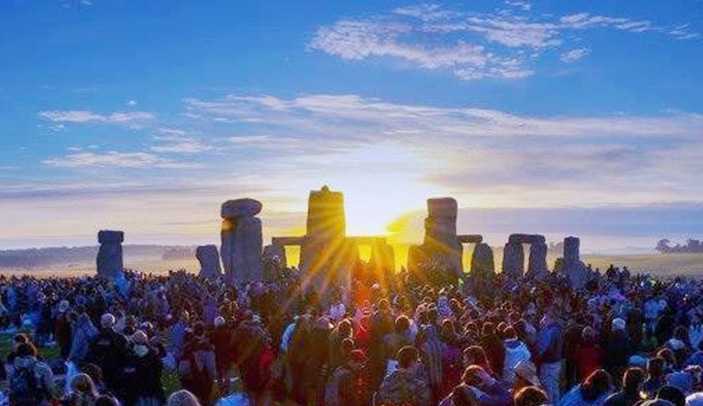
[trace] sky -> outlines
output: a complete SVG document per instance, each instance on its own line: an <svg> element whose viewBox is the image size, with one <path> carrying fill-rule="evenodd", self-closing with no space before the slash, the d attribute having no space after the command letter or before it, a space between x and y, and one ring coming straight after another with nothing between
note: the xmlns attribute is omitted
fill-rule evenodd
<svg viewBox="0 0 703 406"><path fill-rule="evenodd" d="M215 243L219 237L219 206L224 200L249 196L263 201L264 236L302 234L308 192L324 185L345 192L348 232L355 235L395 233L398 239L418 240L427 197L454 196L460 204L460 232L486 234L490 244L501 245L511 231L542 232L555 239L583 233L586 250L653 246L658 238L684 239L703 235L703 74L703 0L638 1L531 1L523 0L422 3L410 1L249 1L5 0L0 7L0 248L95 244L97 229L124 229L127 243Z"/></svg>

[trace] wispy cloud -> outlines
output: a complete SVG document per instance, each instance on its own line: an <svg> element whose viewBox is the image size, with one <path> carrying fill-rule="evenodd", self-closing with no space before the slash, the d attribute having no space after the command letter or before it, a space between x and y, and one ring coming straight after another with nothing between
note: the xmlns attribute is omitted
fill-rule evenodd
<svg viewBox="0 0 703 406"><path fill-rule="evenodd" d="M191 163L181 162L161 157L157 155L145 152L125 152L109 151L104 153L84 152L78 152L70 153L62 157L46 159L42 163L49 166L68 168L97 167L141 168L189 168L198 167L199 165Z"/></svg>
<svg viewBox="0 0 703 406"><path fill-rule="evenodd" d="M127 125L140 125L156 118L153 113L137 111L123 112L115 112L107 114L102 114L86 110L54 110L52 111L43 111L38 114L42 119L58 123L75 123L79 124L92 123L108 124Z"/></svg>
<svg viewBox="0 0 703 406"><path fill-rule="evenodd" d="M560 60L565 63L572 63L577 61L581 59L590 54L590 49L584 48L578 48L576 49L570 50L561 54Z"/></svg>
<svg viewBox="0 0 703 406"><path fill-rule="evenodd" d="M547 50L568 47L570 40L566 33L570 32L597 29L609 29L637 33L652 32L670 36L677 39L691 39L699 36L686 25L681 25L672 29L657 25L648 20L577 13L561 17L534 16L527 14L516 15L510 9L487 13L451 10L435 4L422 4L398 8L386 14L356 19L344 19L319 28L308 45L310 49L317 50L348 60L361 60L373 58L389 58L399 60L411 66L427 70L448 70L463 81L487 78L518 79L530 76L535 72L535 61ZM531 9L531 3L520 0L508 0L506 5L528 13ZM565 51L567 64L587 55L583 46L580 51Z"/></svg>

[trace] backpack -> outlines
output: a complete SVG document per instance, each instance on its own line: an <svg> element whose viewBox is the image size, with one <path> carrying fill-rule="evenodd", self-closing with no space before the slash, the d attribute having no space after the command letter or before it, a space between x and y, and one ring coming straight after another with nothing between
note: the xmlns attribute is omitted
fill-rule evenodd
<svg viewBox="0 0 703 406"><path fill-rule="evenodd" d="M349 369L344 366L340 366L334 371L325 387L324 400L324 406L341 406L341 399L339 398L339 394L340 384L342 380L347 374L351 373Z"/></svg>
<svg viewBox="0 0 703 406"><path fill-rule="evenodd" d="M46 398L46 391L39 382L35 373L35 362L28 367L18 369L12 377L10 381L9 389L10 393L10 404L18 406L29 406L36 405Z"/></svg>

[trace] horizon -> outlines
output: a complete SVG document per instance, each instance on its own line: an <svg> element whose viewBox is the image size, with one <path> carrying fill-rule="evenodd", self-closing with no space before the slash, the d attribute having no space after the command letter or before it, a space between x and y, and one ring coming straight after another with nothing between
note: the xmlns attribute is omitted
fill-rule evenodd
<svg viewBox="0 0 703 406"><path fill-rule="evenodd" d="M490 245L501 246L509 233L523 231L545 234L551 242L572 234L581 237L584 253L653 248L661 237L679 241L703 235L703 133L702 88L703 2L692 0L645 4L613 1L557 3L524 0L428 3L403 1L333 4L270 2L214 2L207 4L157 1L146 4L95 0L13 1L0 4L0 50L6 57L0 67L0 208L4 218L0 249L49 246L95 245L97 229L124 229L127 243L207 243L219 239L219 206L225 200L250 196L263 202L264 237L302 234L307 193L325 184L345 194L348 234L382 234L403 243L419 240L426 198L451 195L459 202L459 231L483 234Z"/></svg>

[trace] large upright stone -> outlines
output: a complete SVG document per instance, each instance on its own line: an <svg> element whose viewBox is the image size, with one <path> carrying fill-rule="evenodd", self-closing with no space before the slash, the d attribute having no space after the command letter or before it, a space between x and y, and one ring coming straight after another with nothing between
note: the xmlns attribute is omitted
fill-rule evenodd
<svg viewBox="0 0 703 406"><path fill-rule="evenodd" d="M98 276L114 279L120 275L123 271L123 258L122 243L124 240L124 233L121 231L101 230L98 234L98 240L100 244L98 254L96 259Z"/></svg>
<svg viewBox="0 0 703 406"><path fill-rule="evenodd" d="M262 207L261 203L253 199L246 198L227 201L222 205L221 214L223 218L221 236L222 243L221 250L222 263L225 270L225 279L230 286L236 282L248 282L262 280L263 276L262 255L262 229L261 220L253 216L260 212Z"/></svg>
<svg viewBox="0 0 703 406"><path fill-rule="evenodd" d="M204 245L197 247L195 256L199 262L201 267L199 275L202 277L209 279L216 279L222 275L220 264L220 258L216 245Z"/></svg>
<svg viewBox="0 0 703 406"><path fill-rule="evenodd" d="M476 278L489 279L495 275L495 271L493 251L489 245L485 243L477 243L472 256L471 265L471 275Z"/></svg>
<svg viewBox="0 0 703 406"><path fill-rule="evenodd" d="M568 279L570 286L574 289L582 289L586 284L590 276L587 267L580 259L580 240L576 237L568 237L564 239L563 260L558 271L562 273Z"/></svg>
<svg viewBox="0 0 703 406"><path fill-rule="evenodd" d="M548 247L547 247L546 243L540 243L536 242L531 244L529 253L527 278L539 280L549 275L546 259Z"/></svg>
<svg viewBox="0 0 703 406"><path fill-rule="evenodd" d="M457 236L456 227L458 208L456 200L452 198L447 197L445 198L432 198L427 200L428 217L425 220L425 234L423 244L423 250L433 261L438 262L452 274L458 278L462 275L462 246Z"/></svg>
<svg viewBox="0 0 703 406"><path fill-rule="evenodd" d="M508 279L516 280L522 278L524 273L524 249L522 244L509 242L504 245L503 256L502 271Z"/></svg>
<svg viewBox="0 0 703 406"><path fill-rule="evenodd" d="M311 191L309 196L306 229L306 235L301 246L301 257L300 266L305 275L304 284L315 288L319 291L326 290L329 285L340 285L349 290L351 281L351 272L359 257L357 244L352 240L346 238L346 228L343 193L332 191L325 185L318 191Z"/></svg>
<svg viewBox="0 0 703 406"><path fill-rule="evenodd" d="M510 234L508 243L521 244L546 244L546 239L543 235L535 234L526 234L519 233L515 234Z"/></svg>

